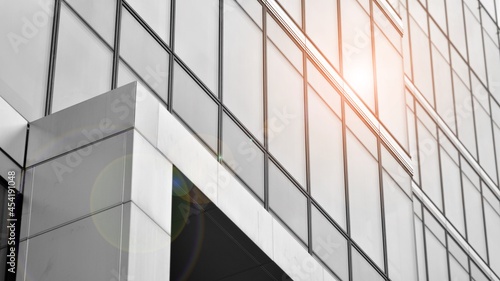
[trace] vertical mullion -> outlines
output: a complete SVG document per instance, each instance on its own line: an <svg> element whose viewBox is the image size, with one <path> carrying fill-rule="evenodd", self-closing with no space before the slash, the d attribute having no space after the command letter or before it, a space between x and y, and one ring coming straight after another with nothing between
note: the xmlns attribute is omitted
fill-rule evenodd
<svg viewBox="0 0 500 281"><path fill-rule="evenodd" d="M339 55L339 70L338 68L339 74L343 77L344 77L343 70L343 59L342 40L342 33L341 8L341 0L337 0L337 15L338 35L338 43Z"/></svg>
<svg viewBox="0 0 500 281"><path fill-rule="evenodd" d="M306 53L302 53L303 59L303 75L304 107L305 143L306 177L306 190L308 195L307 200L307 214L308 236L308 250L312 255L312 225L311 194L310 163L309 138L309 118L308 109L307 70L307 58L305 54Z"/></svg>
<svg viewBox="0 0 500 281"><path fill-rule="evenodd" d="M218 97L220 102L218 106L218 135L217 146L218 144L217 151L218 159L219 163L222 163L222 152L223 154L222 147L223 147L222 143L223 125L222 127L223 101L223 93L222 89L223 81L223 16L223 12L224 0L218 0L219 7L218 8L219 13L218 14L219 19L218 24Z"/></svg>
<svg viewBox="0 0 500 281"><path fill-rule="evenodd" d="M45 108L45 117L51 113L52 109L53 92L54 84L55 68L57 51L58 37L60 18L61 0L55 0L53 22L52 29L51 44L50 48L49 61L47 81L46 101Z"/></svg>
<svg viewBox="0 0 500 281"><path fill-rule="evenodd" d="M172 113L173 107L173 86L174 64L174 55L175 33L175 18L176 0L171 0L170 15L170 31L169 46L171 51L169 55L169 59L168 86L168 95L167 108L170 113Z"/></svg>
<svg viewBox="0 0 500 281"><path fill-rule="evenodd" d="M116 88L117 86L119 66L119 60L120 58L119 51L121 32L121 21L122 1L124 0L116 0L115 23L115 28L114 45L113 56L112 75L111 88L112 90Z"/></svg>
<svg viewBox="0 0 500 281"><path fill-rule="evenodd" d="M270 211L269 204L269 157L268 122L267 123L268 115L268 110L267 87L267 10L266 6L262 4L262 32L263 64L263 114L264 142L264 150L265 154L264 161L265 161L264 166L264 206L267 211Z"/></svg>
<svg viewBox="0 0 500 281"><path fill-rule="evenodd" d="M346 104L345 97L341 94L341 99L342 133L343 158L344 174L344 181L345 197L345 201L346 209L345 207L346 217L346 232L349 237L348 242L348 269L349 281L353 281L352 275L353 271L352 270L352 248L351 241L350 216L349 191L348 184L348 165L347 154L346 127L345 108Z"/></svg>

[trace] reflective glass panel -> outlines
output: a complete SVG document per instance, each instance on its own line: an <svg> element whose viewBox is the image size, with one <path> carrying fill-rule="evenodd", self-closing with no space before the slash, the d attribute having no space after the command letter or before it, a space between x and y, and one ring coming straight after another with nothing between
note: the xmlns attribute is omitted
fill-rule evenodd
<svg viewBox="0 0 500 281"><path fill-rule="evenodd" d="M339 52L338 31L337 0L310 0L305 2L305 8L306 32L311 39L335 68L339 70Z"/></svg>
<svg viewBox="0 0 500 281"><path fill-rule="evenodd" d="M223 62L223 102L228 108L250 131L262 144L263 142L263 62L262 39L262 31L259 26L235 0L224 0L224 44L223 49L224 53ZM260 7L256 1L245 1L250 5Z"/></svg>
<svg viewBox="0 0 500 281"><path fill-rule="evenodd" d="M305 140L304 107L303 78L290 62L270 40L268 40L267 48L268 82L268 110L267 131L270 151L291 175L305 188Z"/></svg>
<svg viewBox="0 0 500 281"><path fill-rule="evenodd" d="M217 151L217 126L218 106L188 74L179 64L175 63L174 67L173 102L173 109L181 118L214 152Z"/></svg>
<svg viewBox="0 0 500 281"><path fill-rule="evenodd" d="M109 46L99 39L94 32L91 30L63 3L61 9L55 77L53 97L52 111L55 112L73 105L108 91L111 89L112 60L113 53Z"/></svg>
<svg viewBox="0 0 500 281"><path fill-rule="evenodd" d="M171 5L170 0L126 0L130 5L139 15L155 32L166 44L169 44L170 24L170 7Z"/></svg>
<svg viewBox="0 0 500 281"><path fill-rule="evenodd" d="M468 177L463 174L462 177L465 201L465 209L467 226L468 240L475 250L486 260L486 253L485 236L483 216L482 207L482 200L481 195L479 191L468 178Z"/></svg>
<svg viewBox="0 0 500 281"><path fill-rule="evenodd" d="M371 35L370 26L370 19L368 15L356 1L343 1L341 7L341 14L350 16L342 16L342 48L344 77L354 90L368 106L373 112L375 108L374 85L373 72Z"/></svg>
<svg viewBox="0 0 500 281"><path fill-rule="evenodd" d="M67 0L67 2L71 8L75 10L104 40L109 46L113 46L114 42L115 28L116 0Z"/></svg>
<svg viewBox="0 0 500 281"><path fill-rule="evenodd" d="M312 208L312 241L314 254L318 256L329 268L343 280L348 280L348 263L347 242L345 238L320 212L314 205Z"/></svg>
<svg viewBox="0 0 500 281"><path fill-rule="evenodd" d="M385 209L386 236L389 271L391 280L410 281L417 281L417 277L416 256L414 240L413 215L413 206L411 200L384 170L383 175L384 203Z"/></svg>
<svg viewBox="0 0 500 281"><path fill-rule="evenodd" d="M217 93L218 87L218 46L219 0L183 0L181 1L176 1L175 30L175 46L174 51L194 72L213 93Z"/></svg>
<svg viewBox="0 0 500 281"><path fill-rule="evenodd" d="M3 37L0 41L0 89L1 96L25 118L29 121L34 121L44 115L47 80L48 62L50 47L53 17L54 0L29 0L25 1L0 1L0 33Z"/></svg>
<svg viewBox="0 0 500 281"><path fill-rule="evenodd" d="M361 247L382 269L384 264L383 257L382 232L382 223L380 199L378 163L354 136L349 130L347 133L348 179L351 227L351 236Z"/></svg>
<svg viewBox="0 0 500 281"><path fill-rule="evenodd" d="M225 113L223 119L223 138L222 159L261 199L264 199L264 154L253 142L251 138L246 135Z"/></svg>
<svg viewBox="0 0 500 281"><path fill-rule="evenodd" d="M308 241L307 224L307 199L289 179L271 162L269 162L269 201L270 207L287 226L304 242Z"/></svg>
<svg viewBox="0 0 500 281"><path fill-rule="evenodd" d="M333 219L345 229L346 224L345 209L345 195L343 154L342 131L342 122L324 102L310 86L308 90L309 136L310 169L311 177L311 192L313 197L329 214Z"/></svg>
<svg viewBox="0 0 500 281"><path fill-rule="evenodd" d="M352 275L353 273L352 280L355 281L368 281L366 280L375 281L380 281L385 280L380 275L364 258L356 249L352 248Z"/></svg>
<svg viewBox="0 0 500 281"><path fill-rule="evenodd" d="M159 44L137 21L126 9L122 9L122 17L120 53L121 59L138 74L163 100L167 101L168 69L168 63L169 61L168 54Z"/></svg>

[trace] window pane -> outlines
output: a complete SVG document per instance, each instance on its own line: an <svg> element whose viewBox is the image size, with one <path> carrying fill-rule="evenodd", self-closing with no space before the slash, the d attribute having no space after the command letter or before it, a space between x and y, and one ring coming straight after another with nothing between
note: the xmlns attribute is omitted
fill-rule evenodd
<svg viewBox="0 0 500 281"><path fill-rule="evenodd" d="M460 177L460 170L456 163L451 158L442 148L441 150L441 164L444 198L446 216L458 231L465 237L464 211Z"/></svg>
<svg viewBox="0 0 500 281"><path fill-rule="evenodd" d="M346 228L344 174L342 132L342 122L321 99L311 87L308 87L309 136L310 156L311 190L312 195L315 199L342 228Z"/></svg>
<svg viewBox="0 0 500 281"><path fill-rule="evenodd" d="M312 207L312 241L314 254L318 256L333 272L343 280L348 280L348 264L347 241L337 229L321 214L317 208Z"/></svg>
<svg viewBox="0 0 500 281"><path fill-rule="evenodd" d="M379 281L385 280L380 275L364 258L356 249L352 248L352 267L353 281L368 281L366 280L375 281Z"/></svg>
<svg viewBox="0 0 500 281"><path fill-rule="evenodd" d="M175 32L175 51L187 65L203 82L213 93L217 93L218 87L217 83L218 77L218 30L219 16L218 18L219 7L218 0L184 0L180 1L176 1Z"/></svg>
<svg viewBox="0 0 500 281"><path fill-rule="evenodd" d="M500 215L494 211L494 210L486 201L484 205L485 207L486 231L487 231L489 254L491 268L500 276L500 219Z"/></svg>
<svg viewBox="0 0 500 281"><path fill-rule="evenodd" d="M472 100L470 92L467 88L458 77L455 73L453 76L454 86L455 101L457 109L461 108L462 110L457 110L457 130L459 139L473 156L476 156L476 143L473 113L472 104Z"/></svg>
<svg viewBox="0 0 500 281"><path fill-rule="evenodd" d="M467 177L463 174L462 176L465 201L465 207L467 227L468 238L469 244L471 244L476 251L486 260L486 251L485 238L483 218L482 207L482 200L480 192L478 190Z"/></svg>
<svg viewBox="0 0 500 281"><path fill-rule="evenodd" d="M469 58L471 66L476 73L483 82L484 83L486 82L486 78L484 57L483 46L482 33L481 26L478 20L477 20L469 9L465 7L464 9L465 15L467 36L467 40L469 53ZM474 9L478 12L480 10Z"/></svg>
<svg viewBox="0 0 500 281"><path fill-rule="evenodd" d="M223 122L223 142L222 157L224 161L263 201L264 198L264 157L263 153L241 129L224 113Z"/></svg>
<svg viewBox="0 0 500 281"><path fill-rule="evenodd" d="M451 256L449 257L450 265L450 274L451 280L456 281L469 281L469 275L465 269L458 263L456 259Z"/></svg>
<svg viewBox="0 0 500 281"><path fill-rule="evenodd" d="M496 167L494 151L493 138L492 132L491 119L487 112L483 108L477 101L478 100L474 99L474 104L476 125L476 129L478 144L479 157L479 161L481 166L487 173L494 182L496 182Z"/></svg>
<svg viewBox="0 0 500 281"><path fill-rule="evenodd" d="M347 16L342 16L342 42L344 77L354 90L368 106L373 111L375 111L374 85L373 76L371 34L368 27L370 26L370 18L356 1L344 1L341 6L342 14Z"/></svg>
<svg viewBox="0 0 500 281"><path fill-rule="evenodd" d="M427 1L428 3L428 9L430 14L433 18L438 24L442 30L447 30L446 20L445 9L445 5L444 0L433 0L431 1ZM456 15L454 15L452 19L454 19Z"/></svg>
<svg viewBox="0 0 500 281"><path fill-rule="evenodd" d="M419 120L417 125L418 131L419 155L421 172L422 188L423 190L440 210L442 210L442 199L439 164L438 149L437 141L424 125Z"/></svg>
<svg viewBox="0 0 500 281"><path fill-rule="evenodd" d="M130 5L139 15L155 32L166 44L169 44L170 22L170 7L171 5L169 0L126 0Z"/></svg>
<svg viewBox="0 0 500 281"><path fill-rule="evenodd" d="M268 121L267 119L269 146L270 151L291 175L305 188L305 139L304 116L304 107L303 78L275 46L273 43L268 40L267 48L268 82Z"/></svg>
<svg viewBox="0 0 500 281"><path fill-rule="evenodd" d="M381 145L381 150L382 164L385 172L387 172L390 176L392 180L396 182L396 183L408 196L412 196L411 185L411 180L410 176L406 171L385 147Z"/></svg>
<svg viewBox="0 0 500 281"><path fill-rule="evenodd" d="M336 114L338 116L342 116L341 107L341 99L339 94L316 67L309 61L307 61L307 82L313 89Z"/></svg>
<svg viewBox="0 0 500 281"><path fill-rule="evenodd" d="M498 100L500 100L500 54L497 46L495 46L493 41L487 36L484 35L485 39L486 61L489 81L489 85L490 91L494 97ZM500 4L496 5L500 6Z"/></svg>
<svg viewBox="0 0 500 281"><path fill-rule="evenodd" d="M336 69L339 69L338 23L337 12L337 0L310 0L305 2L305 7L306 31L308 35L325 56Z"/></svg>
<svg viewBox="0 0 500 281"><path fill-rule="evenodd" d="M97 37L95 33L86 27L68 7L66 4L62 4L58 42L54 88L53 107L53 112L63 109L103 93L111 89L112 59L112 50L103 42Z"/></svg>
<svg viewBox="0 0 500 281"><path fill-rule="evenodd" d="M345 107L345 112L346 124L348 128L360 141L361 139L365 148L371 153L373 157L378 158L377 139L364 122L356 114L346 102Z"/></svg>
<svg viewBox="0 0 500 281"><path fill-rule="evenodd" d="M449 64L437 49L433 45L432 49L433 59L434 83L435 90L436 94L436 109L442 118L453 132L456 132L454 107L453 100L453 96L451 76L451 69Z"/></svg>
<svg viewBox="0 0 500 281"><path fill-rule="evenodd" d="M66 2L101 36L109 46L113 46L114 42L115 28L116 4L116 0L67 0Z"/></svg>
<svg viewBox="0 0 500 281"><path fill-rule="evenodd" d="M269 162L269 201L270 207L278 216L293 231L305 244L308 239L307 228L307 199L287 177L271 162Z"/></svg>
<svg viewBox="0 0 500 281"><path fill-rule="evenodd" d="M126 9L122 9L122 21L121 34L120 55L123 60L164 100L167 101L168 69L168 63L169 59L167 53L133 17Z"/></svg>
<svg viewBox="0 0 500 281"><path fill-rule="evenodd" d="M412 55L412 63L413 67L414 81L415 85L431 105L434 105L434 98L432 84L432 76L430 54L429 44L429 40L427 36L421 28L417 24L411 17L410 20L411 45Z"/></svg>
<svg viewBox="0 0 500 281"><path fill-rule="evenodd" d="M278 49L295 68L302 76L303 66L303 59L302 52L288 36L283 30L274 20L271 16L267 15L267 20L266 18L267 26L267 36L268 40L267 44L270 45L270 41Z"/></svg>
<svg viewBox="0 0 500 281"><path fill-rule="evenodd" d="M235 0L225 0L224 19L224 58L223 99L224 103L261 143L263 143L263 62L262 39L262 32L260 28L239 5ZM246 3L261 7L256 1L247 1Z"/></svg>
<svg viewBox="0 0 500 281"><path fill-rule="evenodd" d="M217 151L217 123L218 109L217 105L203 90L182 68L179 64L175 63L174 68L173 101L173 109L181 118L214 152Z"/></svg>
<svg viewBox="0 0 500 281"><path fill-rule="evenodd" d="M425 247L423 231L423 224L421 220L416 216L414 216L415 225L415 229L417 253L418 270L419 280L421 280L425 281L426 272L425 253ZM417 200L419 199L415 199L413 200ZM419 201L415 201L413 202L417 202Z"/></svg>
<svg viewBox="0 0 500 281"><path fill-rule="evenodd" d="M378 163L353 135L350 131L347 131L348 180L349 192L350 212L352 237L371 258L382 268L384 264L383 259L383 254L380 198L378 170Z"/></svg>
<svg viewBox="0 0 500 281"><path fill-rule="evenodd" d="M384 203L385 209L386 234L388 258L389 272L391 280L417 281L416 260L413 223L413 206L411 201L403 191L384 170L383 175Z"/></svg>
<svg viewBox="0 0 500 281"><path fill-rule="evenodd" d="M466 42L463 16L462 1L460 0L446 0L446 5L448 17L449 19L453 19L453 24L449 24L449 34L451 42L456 46L460 53L464 56L466 56Z"/></svg>
<svg viewBox="0 0 500 281"><path fill-rule="evenodd" d="M375 29L379 32L375 37L376 64L377 76L377 90L379 113L380 119L404 149L408 149L407 129L405 105L405 97L403 75L403 59L395 48L391 44L378 28Z"/></svg>
<svg viewBox="0 0 500 281"><path fill-rule="evenodd" d="M26 0L28 1L0 1L0 33L4 36L0 43L0 92L2 97L29 121L33 121L44 116L48 63L52 28L54 1Z"/></svg>
<svg viewBox="0 0 500 281"><path fill-rule="evenodd" d="M429 281L437 281L448 280L447 259L447 253L445 248L433 234L427 229L426 229L425 233L427 249L427 260Z"/></svg>

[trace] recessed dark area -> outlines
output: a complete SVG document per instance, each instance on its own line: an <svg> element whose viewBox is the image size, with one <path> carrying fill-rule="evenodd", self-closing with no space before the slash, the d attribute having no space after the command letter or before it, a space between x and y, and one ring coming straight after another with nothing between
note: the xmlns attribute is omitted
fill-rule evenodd
<svg viewBox="0 0 500 281"><path fill-rule="evenodd" d="M239 281L291 280L282 270L195 186L178 170L174 167L173 185L172 219L171 270L170 280Z"/></svg>

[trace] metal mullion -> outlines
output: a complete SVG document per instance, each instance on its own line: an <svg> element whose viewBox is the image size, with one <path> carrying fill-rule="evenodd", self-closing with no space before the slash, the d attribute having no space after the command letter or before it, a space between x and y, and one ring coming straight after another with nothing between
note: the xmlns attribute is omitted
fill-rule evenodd
<svg viewBox="0 0 500 281"><path fill-rule="evenodd" d="M481 179L480 182L480 186L481 202L481 206L483 222L485 244L486 254L486 262L489 267L490 265L490 259L489 254L488 239L486 225L485 211L484 204L483 187L484 183Z"/></svg>
<svg viewBox="0 0 500 281"><path fill-rule="evenodd" d="M384 194L383 175L383 171L381 153L381 141L379 137L377 137L377 141L378 167L379 183L380 205L381 209L380 211L382 227L382 241L383 245L384 267L384 271L387 276L389 275L388 261L387 240L387 232L385 218L385 201Z"/></svg>
<svg viewBox="0 0 500 281"><path fill-rule="evenodd" d="M464 195L465 195L464 191L463 182L463 175L464 177L462 170L462 158L463 157L459 156L459 160L460 178L460 185L461 191L463 214L463 219L465 231L464 235L465 241L468 241L468 234L467 221L467 217L465 205L465 199Z"/></svg>
<svg viewBox="0 0 500 281"><path fill-rule="evenodd" d="M311 255L313 250L312 245L312 225L311 192L310 165L309 136L309 123L308 106L307 73L307 59L305 54L302 50L303 68L303 87L304 95L303 93L304 105L304 124L305 150L306 172L306 191L309 196L307 198L307 214L308 236L308 250Z"/></svg>
<svg viewBox="0 0 500 281"><path fill-rule="evenodd" d="M428 264L427 253L427 236L425 220L426 215L425 214L424 210L425 210L423 202L422 201L421 207L422 219L421 217L422 225L424 253L425 266L426 280L429 280L429 272L428 268L429 268Z"/></svg>
<svg viewBox="0 0 500 281"><path fill-rule="evenodd" d="M119 52L121 32L121 22L122 0L116 0L115 23L115 32L114 41L113 56L112 75L111 88L112 90L116 88L117 86L119 71L119 64L120 56Z"/></svg>
<svg viewBox="0 0 500 281"><path fill-rule="evenodd" d="M60 20L61 0L55 0L54 5L54 14L53 18L51 42L49 57L48 73L47 78L46 98L45 111L45 116L49 115L52 110L53 90L54 86L55 70L57 51L58 40L59 26Z"/></svg>
<svg viewBox="0 0 500 281"><path fill-rule="evenodd" d="M455 125L455 135L458 135L458 124L456 106L456 100L455 93L453 64L451 54L451 41L449 37L449 29L448 10L447 3L448 2L444 1L445 9L446 31L447 39L448 45L447 43L448 51L448 57L450 69L451 90L453 102L454 123Z"/></svg>
<svg viewBox="0 0 500 281"><path fill-rule="evenodd" d="M342 144L343 154L344 186L345 198L346 230L348 237L349 235L348 244L348 265L349 281L353 281L352 272L353 274L352 265L352 248L351 243L350 214L349 194L348 173L348 169L347 148L346 131L347 129L346 126L345 109L346 103L344 95L340 95L341 99L341 111L342 119L341 117L342 127Z"/></svg>
<svg viewBox="0 0 500 281"><path fill-rule="evenodd" d="M224 25L223 18L223 10L224 0L219 0L218 15L219 19L218 20L218 90L218 98L220 102L218 105L218 131L217 150L218 160L220 164L222 160L223 146L223 140L222 142L223 134L223 125L222 123L223 107L222 103L223 99L223 93L222 89L223 81L223 23Z"/></svg>
<svg viewBox="0 0 500 281"><path fill-rule="evenodd" d="M432 105L433 110L437 112L436 91L436 85L435 87L436 81L435 83L434 67L433 50L432 45L430 25L431 16L427 9L426 8L427 29L427 35L429 44L430 65L431 77L432 81L433 101L433 107ZM426 5L428 8L428 1L436 1L434 0L426 0ZM439 27L440 26L436 23L435 25Z"/></svg>
<svg viewBox="0 0 500 281"><path fill-rule="evenodd" d="M172 113L173 107L173 87L174 65L174 56L175 34L175 8L176 0L171 0L170 15L170 29L169 34L170 36L169 41L169 45L172 51L169 54L169 64L168 66L169 70L168 75L168 95L167 108L170 113Z"/></svg>
<svg viewBox="0 0 500 281"><path fill-rule="evenodd" d="M339 60L339 68L338 70L341 77L344 77L343 70L343 59L342 40L342 26L341 5L341 1L337 1L337 18L338 40ZM329 81L329 80L330 79L326 80Z"/></svg>
<svg viewBox="0 0 500 281"><path fill-rule="evenodd" d="M264 206L267 211L270 211L269 196L269 161L270 163L268 148L269 150L268 129L268 110L267 87L267 9L265 5L261 3L262 11L262 34L263 68L263 118L264 144L264 185Z"/></svg>

